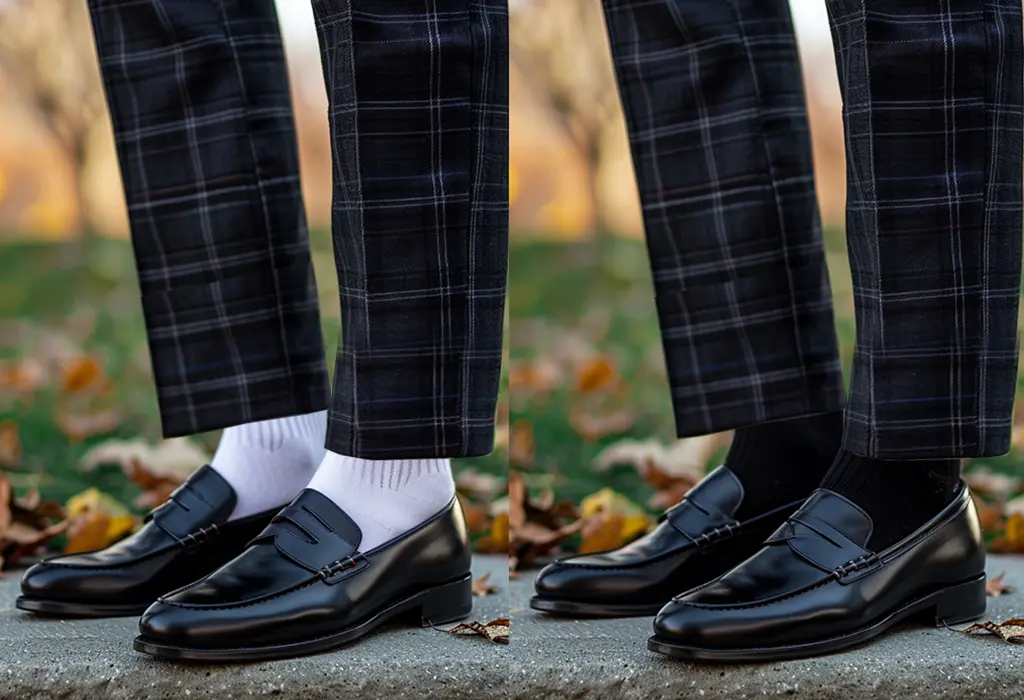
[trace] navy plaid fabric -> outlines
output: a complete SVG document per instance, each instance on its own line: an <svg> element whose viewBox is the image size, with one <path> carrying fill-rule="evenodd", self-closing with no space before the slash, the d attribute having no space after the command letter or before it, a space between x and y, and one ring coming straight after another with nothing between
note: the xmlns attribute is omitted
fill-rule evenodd
<svg viewBox="0 0 1024 700"><path fill-rule="evenodd" d="M848 242L855 289L858 335L845 432L846 447L855 452L884 458L967 457L1003 454L1009 449L1017 363L1016 330L1021 268L1022 128L1022 21L1020 0L828 0L843 96L848 150Z"/></svg>
<svg viewBox="0 0 1024 700"><path fill-rule="evenodd" d="M686 2L679 0L605 0L606 16L643 209L658 309L679 436L699 435L755 423L838 409L843 406L843 386L814 185L809 133L799 61L788 6L785 0L733 0L718 2Z"/></svg>
<svg viewBox="0 0 1024 700"><path fill-rule="evenodd" d="M486 453L491 449L501 350L507 235L507 14L501 0L406 0L384 3L361 0L323 0L314 3L323 47L335 154L335 247L341 285L343 329L327 448L364 458L449 457ZM178 435L278 416L314 411L327 407L327 376L297 168L297 153L285 63L273 0L91 0L92 17L123 171L165 434Z"/></svg>
<svg viewBox="0 0 1024 700"><path fill-rule="evenodd" d="M89 0L95 37L119 154L164 432L170 437L283 415L307 413L327 408L328 386L317 300L300 189L297 150L286 67L273 0L202 1L188 0Z"/></svg>
<svg viewBox="0 0 1024 700"><path fill-rule="evenodd" d="M1017 356L1015 339L1020 277L1022 96L1020 0L829 0L846 120L849 170L848 237L855 292L858 334L844 446L855 453L881 458L969 457L1004 453L1009 445ZM640 189L679 433L689 435L842 407L842 391L812 178L811 159L799 63L787 3L782 0L728 0L714 4L674 0L604 0Z"/></svg>
<svg viewBox="0 0 1024 700"><path fill-rule="evenodd" d="M314 0L330 100L334 155L334 231L343 323L328 436L329 449L349 455L378 458L476 455L491 452L501 357L508 242L508 25L506 0Z"/></svg>

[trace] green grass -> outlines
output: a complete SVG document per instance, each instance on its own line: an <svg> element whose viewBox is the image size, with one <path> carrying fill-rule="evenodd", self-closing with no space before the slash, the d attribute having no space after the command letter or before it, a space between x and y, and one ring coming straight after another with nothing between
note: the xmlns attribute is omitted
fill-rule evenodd
<svg viewBox="0 0 1024 700"><path fill-rule="evenodd" d="M161 436L155 394L147 364L146 338L131 248L128 242L90 237L73 243L11 242L0 244L0 362L53 352L59 346L70 345L99 358L115 384L115 394L109 401L124 410L124 420L114 434L95 437L78 444L68 441L52 420L59 395L53 386L24 401L0 395L0 423L8 419L18 424L24 451L22 468L9 474L17 489L39 488L44 498L64 499L92 485L129 504L140 491L114 467L106 467L89 474L79 473L76 463L89 447L110 437L131 438L140 436L156 442ZM314 231L311 242L319 287L326 354L333 358L340 331L337 284L329 232ZM508 457L501 451L488 456L458 461L462 465L493 473L505 473ZM198 436L198 441L211 450L216 444L217 432Z"/></svg>
<svg viewBox="0 0 1024 700"><path fill-rule="evenodd" d="M537 456L535 468L527 470L529 484L536 487L552 485L560 497L577 500L607 485L642 504L653 491L629 466L603 474L594 473L590 463L601 449L624 438L659 438L666 442L673 438L672 412L662 359L650 271L645 245L640 241L611 238L594 243L557 241L514 235L510 255L511 361L528 361L563 351L565 346L582 344L593 352L613 355L630 385L628 401L639 411L636 423L627 435L610 437L593 444L581 440L568 421L573 391L565 385L545 396L512 396L510 421L529 420L534 426ZM842 231L830 231L826 237L841 356L848 377L855 339L852 288ZM1024 475L1020 456L1014 454L979 461L999 471ZM1024 373L1018 381L1018 396L1024 396Z"/></svg>

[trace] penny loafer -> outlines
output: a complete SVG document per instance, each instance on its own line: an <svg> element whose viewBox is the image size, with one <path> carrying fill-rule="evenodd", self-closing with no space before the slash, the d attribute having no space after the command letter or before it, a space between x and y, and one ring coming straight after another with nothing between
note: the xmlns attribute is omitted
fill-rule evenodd
<svg viewBox="0 0 1024 700"><path fill-rule="evenodd" d="M855 504L836 493L820 488L767 542L760 552L719 578L670 602L656 617L650 650L685 659L727 662L768 661L813 656L838 651L872 639L904 619L919 617L938 626L958 624L983 616L986 606L983 539L978 515L967 489L962 486L957 498L929 522L903 540L876 554L867 548L873 528L871 518Z"/></svg>
<svg viewBox="0 0 1024 700"><path fill-rule="evenodd" d="M472 611L469 540L463 514L456 499L424 524L368 552L359 552L361 533L357 525L325 495L307 488L271 522L240 556L206 578L160 598L142 615L134 649L161 658L214 662L232 662L284 658L328 650L356 640L392 618L407 616L426 627L466 618Z"/></svg>
<svg viewBox="0 0 1024 700"><path fill-rule="evenodd" d="M199 579L237 556L251 539L267 526L276 511L269 511L226 523L235 506L236 496L231 486L212 467L204 466L198 470L161 505L150 514L138 532L103 550L55 557L34 565L25 572L21 584L22 595L16 601L16 608L42 615L68 617L106 617L139 615L162 594Z"/></svg>
<svg viewBox="0 0 1024 700"><path fill-rule="evenodd" d="M557 615L605 617L655 615L673 596L710 581L743 561L761 547L765 539L799 507L801 500L741 522L734 517L744 498L741 481L727 467L721 466L706 477L679 502L663 515L656 529L637 540L617 550L566 558L550 564L541 571L535 582L536 595L529 603L533 609Z"/></svg>

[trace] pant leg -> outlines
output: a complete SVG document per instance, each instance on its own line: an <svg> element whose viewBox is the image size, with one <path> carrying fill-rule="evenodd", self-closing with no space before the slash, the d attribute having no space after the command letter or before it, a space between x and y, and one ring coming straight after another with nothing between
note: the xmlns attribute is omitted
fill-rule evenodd
<svg viewBox="0 0 1024 700"><path fill-rule="evenodd" d="M316 292L299 183L297 148L286 68L273 0L89 0L94 32L124 181L156 385L165 436L182 435L252 421L325 409L328 387Z"/></svg>
<svg viewBox="0 0 1024 700"><path fill-rule="evenodd" d="M363 458L459 457L491 452L501 358L507 259L508 97L507 0L314 0L329 96L334 159L334 232L342 311L342 339L337 357L333 404L329 420L328 450Z"/></svg>
<svg viewBox="0 0 1024 700"><path fill-rule="evenodd" d="M691 436L757 423L840 409L843 404L842 378L813 179L812 158L801 71L787 0L605 0L606 20L631 143L655 285L655 292L679 436Z"/></svg>
<svg viewBox="0 0 1024 700"><path fill-rule="evenodd" d="M1020 0L828 0L839 72L843 89L848 163L848 243L855 290L858 335L845 433L846 449L879 458L945 458L999 455L1009 450L1018 353L1016 343L1021 256L1022 24Z"/></svg>

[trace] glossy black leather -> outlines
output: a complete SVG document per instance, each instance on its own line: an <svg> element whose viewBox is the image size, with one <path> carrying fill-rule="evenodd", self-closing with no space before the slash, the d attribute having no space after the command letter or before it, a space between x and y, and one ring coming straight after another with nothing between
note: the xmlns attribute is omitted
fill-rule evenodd
<svg viewBox="0 0 1024 700"><path fill-rule="evenodd" d="M535 584L537 594L530 606L549 612L560 613L559 602L568 601L576 604L563 612L600 615L631 614L654 614L673 596L714 579L758 550L763 542L797 507L797 503L744 522L738 522L734 516L744 497L742 484L724 465L711 473L680 502L665 514L656 529L632 543L614 551L570 557L550 564L541 571Z"/></svg>
<svg viewBox="0 0 1024 700"><path fill-rule="evenodd" d="M836 648L840 638L873 628L919 602L970 586L962 609L947 612L948 616L969 619L984 611L984 549L979 519L966 487L940 515L909 537L880 553L868 550L873 525L869 516L849 500L828 490L818 490L766 543L758 553L721 577L672 601L655 617L655 640L693 649L712 650L772 649L819 644ZM941 610L935 619L943 622Z"/></svg>
<svg viewBox="0 0 1024 700"><path fill-rule="evenodd" d="M452 582L469 579L471 554L468 535L461 507L455 499L441 512L416 529L367 552L358 552L361 534L355 523L329 499L316 491L306 489L280 513L240 556L209 576L160 598L142 616L136 648L147 649L146 644L196 650L274 647L327 637L356 626L395 604L417 594Z"/></svg>
<svg viewBox="0 0 1024 700"><path fill-rule="evenodd" d="M54 557L33 566L24 574L21 585L23 597L18 607L46 613L37 603L66 603L83 615L101 606L135 607L137 615L162 594L203 577L241 552L248 541L265 527L275 513L268 512L226 523L235 505L236 497L230 485L209 466L203 466L175 491L167 501L148 516L145 525L130 537L100 551ZM58 612L68 612L70 608L62 607Z"/></svg>

